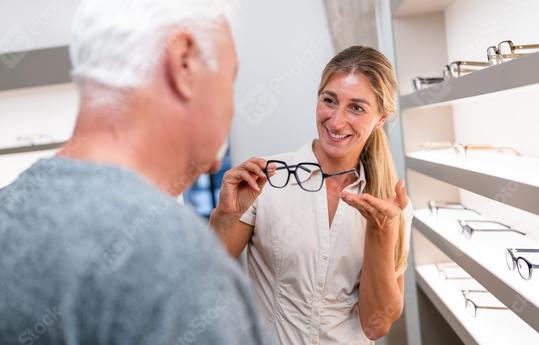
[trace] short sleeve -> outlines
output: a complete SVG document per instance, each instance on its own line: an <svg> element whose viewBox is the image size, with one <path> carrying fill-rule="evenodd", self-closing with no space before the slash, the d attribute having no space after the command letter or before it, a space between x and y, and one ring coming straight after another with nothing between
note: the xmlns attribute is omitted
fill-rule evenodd
<svg viewBox="0 0 539 345"><path fill-rule="evenodd" d="M248 209L240 218L240 221L246 224L253 226L255 225L256 215L259 197L255 201Z"/></svg>

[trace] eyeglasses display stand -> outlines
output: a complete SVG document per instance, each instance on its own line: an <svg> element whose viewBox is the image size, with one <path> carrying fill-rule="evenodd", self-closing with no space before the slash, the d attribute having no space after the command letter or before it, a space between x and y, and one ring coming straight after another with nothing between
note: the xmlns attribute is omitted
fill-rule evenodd
<svg viewBox="0 0 539 345"><path fill-rule="evenodd" d="M498 310L478 309L475 318L470 312L465 305L461 289L482 289L481 285L473 279L469 281L457 280L446 280L439 276L436 265L418 265L415 270L418 284L448 322L466 344L487 344L491 345L520 344L539 344L539 334L510 310ZM485 302L473 295L468 296L477 303L490 304L497 307L503 304L492 303L488 297ZM493 329L503 329L503 332L492 332Z"/></svg>
<svg viewBox="0 0 539 345"><path fill-rule="evenodd" d="M406 297L405 318L407 343L411 345L496 344L539 344L539 254L533 251L539 248L539 118L536 111L539 94L539 49L535 13L539 13L539 1L436 0L425 2L414 0L382 0L391 8L381 14L384 22L393 24L381 44L384 53L394 58L399 86L399 121L387 129L400 177L406 177L408 192L415 209L409 267L406 273ZM463 270L462 274L450 268L442 275L435 264L450 259ZM427 77L440 77L441 68L449 65L444 81ZM465 287L470 281L476 281L482 288ZM468 62L480 62L473 70ZM461 292L465 289L485 292ZM472 308L477 317L469 316ZM431 317L437 313L443 317Z"/></svg>

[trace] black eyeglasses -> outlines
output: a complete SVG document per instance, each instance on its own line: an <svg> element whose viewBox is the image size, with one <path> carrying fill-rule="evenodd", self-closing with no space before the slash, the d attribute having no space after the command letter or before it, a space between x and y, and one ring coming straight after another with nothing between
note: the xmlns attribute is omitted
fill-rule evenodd
<svg viewBox="0 0 539 345"><path fill-rule="evenodd" d="M479 216L481 214L477 211L473 209L469 208L458 202L440 201L435 200L431 200L429 201L428 202L428 207L430 211L431 215L439 216L438 215L438 210L440 209L449 210L466 211L470 211L475 213Z"/></svg>
<svg viewBox="0 0 539 345"><path fill-rule="evenodd" d="M474 290L468 289L466 290L461 290L461 292L465 301L465 308L469 310L471 315L474 317L478 316L477 315L477 310L479 309L490 310L507 310L508 308L504 306L491 306L479 305L471 299L470 299L469 295L473 293L481 293L481 294L485 293L489 294L489 292L485 290Z"/></svg>
<svg viewBox="0 0 539 345"><path fill-rule="evenodd" d="M506 248L506 262L510 270L513 270L518 267L518 271L521 277L526 280L530 280L532 276L533 269L539 268L539 265L535 264L531 264L528 260L520 256L516 257L515 256L516 253L539 253L539 249L528 249Z"/></svg>
<svg viewBox="0 0 539 345"><path fill-rule="evenodd" d="M316 192L321 190L325 179L331 177L342 175L350 173L354 173L360 178L360 169L351 169L329 174L324 173L318 163L309 163L305 162L294 165L289 165L283 161L275 160L269 160L263 170L271 186L277 188L284 188L288 183L292 174L300 187L304 190L310 192ZM276 168L272 171L276 172L271 176L269 174L269 165L271 164Z"/></svg>
<svg viewBox="0 0 539 345"><path fill-rule="evenodd" d="M524 232L514 229L507 225L500 222L487 220L458 220L458 223L461 229L461 233L467 238L471 238L474 232L513 232L517 233L521 235L527 235ZM476 224L493 224L498 225L504 228L475 228L471 225L475 223Z"/></svg>

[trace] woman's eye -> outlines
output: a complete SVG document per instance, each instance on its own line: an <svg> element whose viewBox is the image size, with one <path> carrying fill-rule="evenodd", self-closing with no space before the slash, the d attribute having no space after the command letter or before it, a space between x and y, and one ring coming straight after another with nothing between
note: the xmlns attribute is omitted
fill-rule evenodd
<svg viewBox="0 0 539 345"><path fill-rule="evenodd" d="M329 104L334 104L336 103L333 99L326 97L324 99L323 97L323 102Z"/></svg>
<svg viewBox="0 0 539 345"><path fill-rule="evenodd" d="M354 112L364 112L364 109L360 106L356 104L354 104L350 106L351 110Z"/></svg>

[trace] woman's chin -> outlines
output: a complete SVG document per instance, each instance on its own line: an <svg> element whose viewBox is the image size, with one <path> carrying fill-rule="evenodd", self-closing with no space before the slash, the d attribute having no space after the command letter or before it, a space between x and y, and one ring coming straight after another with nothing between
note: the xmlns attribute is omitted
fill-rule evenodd
<svg viewBox="0 0 539 345"><path fill-rule="evenodd" d="M337 159L344 158L346 157L348 152L350 151L348 145L344 145L341 143L337 143L329 142L325 140L321 139L323 140L320 140L321 145L320 146L326 155L326 156Z"/></svg>

